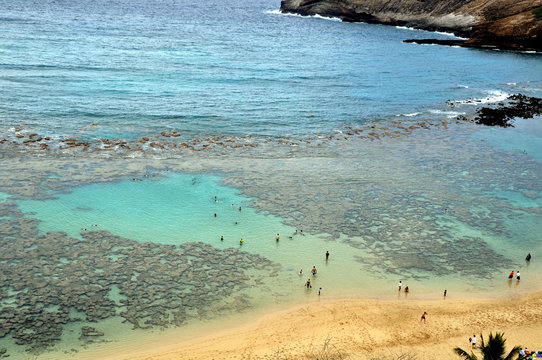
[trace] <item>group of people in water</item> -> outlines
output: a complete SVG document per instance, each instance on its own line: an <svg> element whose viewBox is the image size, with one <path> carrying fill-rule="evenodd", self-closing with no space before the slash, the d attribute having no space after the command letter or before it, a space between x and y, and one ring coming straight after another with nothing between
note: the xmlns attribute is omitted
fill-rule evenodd
<svg viewBox="0 0 542 360"><path fill-rule="evenodd" d="M312 285L311 278L308 278L304 285L306 288L307 289L311 289L312 287ZM317 274L317 270L315 264L311 270L311 273L314 281ZM325 256L326 264L329 259L330 254L329 251L326 251ZM322 287L319 287L318 291L318 295L322 295L321 294ZM300 269L299 274L300 278L303 274L303 269Z"/></svg>
<svg viewBox="0 0 542 360"><path fill-rule="evenodd" d="M520 281L521 275L519 270L517 270L516 274L515 272L516 280L519 281ZM528 263L531 261L532 257L531 253L528 253L525 259ZM509 280L512 280L514 277L514 271L511 271L508 277Z"/></svg>

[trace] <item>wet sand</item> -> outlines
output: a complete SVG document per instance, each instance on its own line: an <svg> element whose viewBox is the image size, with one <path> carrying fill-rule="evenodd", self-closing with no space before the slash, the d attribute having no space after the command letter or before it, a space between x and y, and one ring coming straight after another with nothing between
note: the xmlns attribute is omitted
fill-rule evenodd
<svg viewBox="0 0 542 360"><path fill-rule="evenodd" d="M178 359L296 359L321 356L327 344L328 354L341 354L350 359L367 359L373 356L390 359L401 354L412 354L417 359L458 359L452 349L457 346L470 350L468 339L473 334L482 334L487 339L489 332L504 332L508 351L515 345L521 345L533 350L542 350L542 290L525 295L495 299L478 299L456 300L451 298L426 301L406 299L395 300L347 299L321 300L264 316L243 326L182 342L157 345L152 348L136 352L111 355L107 359L159 360ZM424 310L428 313L426 323L419 321Z"/></svg>

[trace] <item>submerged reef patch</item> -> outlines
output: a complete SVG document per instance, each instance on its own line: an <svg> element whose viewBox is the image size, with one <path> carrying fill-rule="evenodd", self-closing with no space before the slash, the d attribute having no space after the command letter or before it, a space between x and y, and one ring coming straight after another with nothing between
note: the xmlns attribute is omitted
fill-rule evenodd
<svg viewBox="0 0 542 360"><path fill-rule="evenodd" d="M106 231L89 231L82 233L82 239L70 238L63 232L49 232L40 236L37 227L39 220L24 217L14 203L0 202L0 295L3 300L0 304L0 337L11 336L15 342L33 353L40 353L59 342L66 324L81 324L80 340L83 344L93 341L103 335L98 326L99 321L114 317L120 317L135 328L163 328L182 325L191 319L211 318L228 313L244 311L251 306L249 296L241 291L255 285L259 272L265 270L266 276L276 274L280 266L260 256L233 249L220 250L202 243L186 243L179 246L153 243L141 243L114 235ZM91 328L88 323L98 323Z"/></svg>

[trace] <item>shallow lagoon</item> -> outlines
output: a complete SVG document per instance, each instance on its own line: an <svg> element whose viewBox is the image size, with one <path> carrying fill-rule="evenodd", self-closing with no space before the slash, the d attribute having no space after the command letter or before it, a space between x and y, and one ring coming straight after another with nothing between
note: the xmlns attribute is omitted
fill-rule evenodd
<svg viewBox="0 0 542 360"><path fill-rule="evenodd" d="M40 357L74 356L129 347L133 340L143 346L158 338L187 338L210 329L237 324L260 313L317 299L316 290L320 287L325 298L346 296L409 300L395 290L399 279L411 288L410 299L440 298L445 288L449 299L468 296L506 296L536 288L542 276L541 266L535 261L527 265L523 259L527 252L540 253L540 166L537 158L513 149L495 147L491 141L492 131L462 124L448 129L421 129L408 136L372 142L365 140L335 141L316 151L298 148L287 156L268 158L258 152L210 157L195 154L184 159L104 159L88 157L64 158L4 158L4 190L3 205L10 204L3 218L3 232L14 232L27 241L24 249L48 256L61 276L75 264L84 264L72 271L92 270L97 276L74 284L75 288L95 283L107 285L105 301L114 300L116 316L108 316L90 325L105 334L92 343L80 340L80 329L86 321L66 323L61 340ZM181 308L187 304L182 323L175 325L175 316L159 317L163 310L154 307L145 296L163 297L173 304L179 292L185 293ZM49 233L48 241L87 246L93 260L89 262L72 250L50 252L40 240L47 231L63 231L67 234ZM134 296L146 316L137 321L142 325L149 321L153 329L136 329L122 322L127 300ZM155 295L147 295L146 277L141 277L140 266L157 281ZM213 276L232 275L232 289L214 286ZM123 291L117 284L120 269L134 271ZM313 264L319 270L311 291L303 287ZM187 261L192 263L193 280L183 283L188 273L174 277ZM511 269L522 271L521 283L505 280ZM92 246L92 242L103 238L118 245L112 247ZM221 259L237 258L234 268L224 268ZM510 136L527 133L522 126L505 132ZM24 347L7 346L13 354ZM306 235L293 235L296 229L303 229ZM326 263L325 250L332 254ZM100 261L106 255L107 265Z"/></svg>

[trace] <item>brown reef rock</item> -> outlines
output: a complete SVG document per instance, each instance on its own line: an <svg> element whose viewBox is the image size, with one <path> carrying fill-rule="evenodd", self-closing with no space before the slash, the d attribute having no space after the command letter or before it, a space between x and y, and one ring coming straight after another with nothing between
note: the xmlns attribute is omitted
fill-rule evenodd
<svg viewBox="0 0 542 360"><path fill-rule="evenodd" d="M516 50L542 50L542 0L355 0L282 0L281 5L281 11L285 13L294 13L304 15L316 15L336 17L348 22L364 22L406 26L433 31L447 31L469 39L465 41L455 40L447 45L457 45L482 48L494 48ZM436 41L434 43L446 44L446 42ZM427 43L431 40L423 40Z"/></svg>

